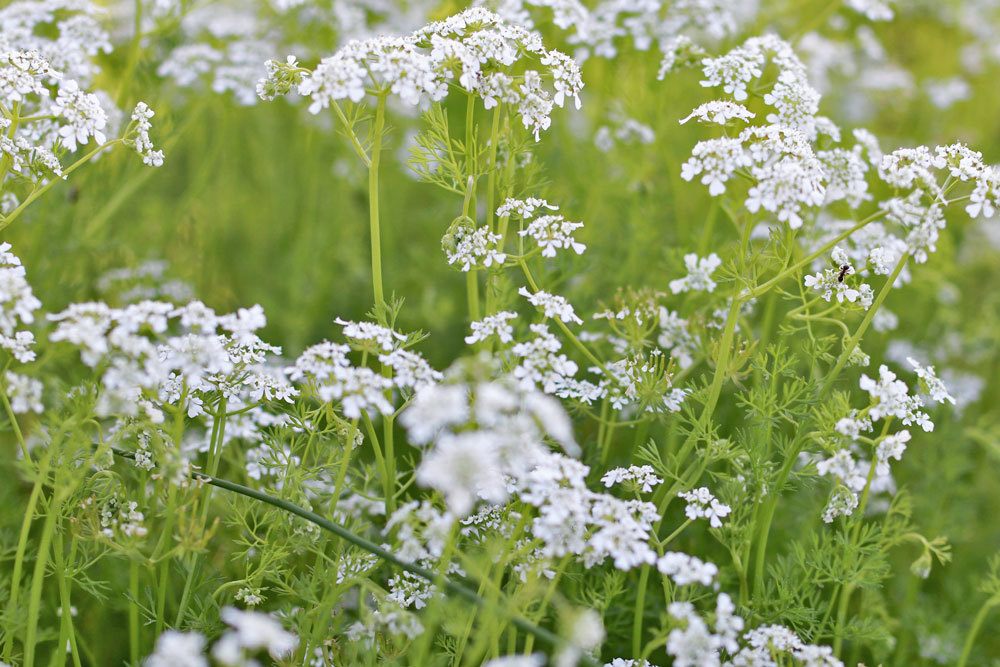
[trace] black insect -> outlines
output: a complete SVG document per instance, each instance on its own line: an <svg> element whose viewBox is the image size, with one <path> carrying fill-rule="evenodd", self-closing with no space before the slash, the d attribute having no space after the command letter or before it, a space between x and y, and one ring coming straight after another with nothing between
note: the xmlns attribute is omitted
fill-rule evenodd
<svg viewBox="0 0 1000 667"><path fill-rule="evenodd" d="M849 264L845 264L840 267L838 276L837 278L838 282L843 283L846 276L851 270L851 266Z"/></svg>

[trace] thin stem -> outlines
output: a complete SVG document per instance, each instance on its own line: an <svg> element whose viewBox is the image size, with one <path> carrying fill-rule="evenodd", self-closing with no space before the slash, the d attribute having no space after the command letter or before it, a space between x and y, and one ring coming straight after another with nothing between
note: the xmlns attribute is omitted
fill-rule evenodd
<svg viewBox="0 0 1000 667"><path fill-rule="evenodd" d="M139 59L141 51L143 4L142 0L135 0L134 5L133 36L130 47L125 70L123 74L115 97L119 105L123 103L127 85L132 76Z"/></svg>
<svg viewBox="0 0 1000 667"><path fill-rule="evenodd" d="M495 200L496 182L496 168L500 121L501 113L501 106L499 103L493 110L490 140L489 157L489 163L487 181L487 206L486 210L487 224L491 232L494 232L495 212L496 204Z"/></svg>
<svg viewBox="0 0 1000 667"><path fill-rule="evenodd" d="M348 436L344 445L344 451L339 468L335 484L333 496L331 500L330 512L333 513L336 509L337 505L342 494L347 475L357 433L357 424L358 420L354 419L352 423Z"/></svg>
<svg viewBox="0 0 1000 667"><path fill-rule="evenodd" d="M371 156L368 167L369 177L369 219L371 243L371 261L373 288L375 305L378 310L382 310L385 305L382 276L381 242L379 202L379 169L384 129L386 94L382 93L378 98L373 129Z"/></svg>
<svg viewBox="0 0 1000 667"><path fill-rule="evenodd" d="M849 229L825 244L819 249L780 273L776 276L759 286L750 291L750 298L757 298L764 294L781 281L828 252L839 243L851 235L884 215L884 211L879 211L865 218Z"/></svg>
<svg viewBox="0 0 1000 667"><path fill-rule="evenodd" d="M0 219L0 232L14 222L28 206L36 200L55 185L63 180L80 167L100 152L114 145L124 141L120 138L105 143L95 148L64 170L62 179L57 178L50 180L41 186L36 188L27 196L23 202L8 215Z"/></svg>
<svg viewBox="0 0 1000 667"><path fill-rule="evenodd" d="M65 488L61 489L57 486L53 493L45 520L32 574L24 649L24 667L33 667L35 660L35 649L37 641L37 633L40 614L43 586L57 520L61 513L63 496L66 492Z"/></svg>
<svg viewBox="0 0 1000 667"><path fill-rule="evenodd" d="M825 394L831 386L845 366L848 360L864 335L879 309L891 290L910 257L909 253L904 253L900 258L897 264L876 296L871 306L855 332L847 341L837 362L833 369L828 375L821 390L821 394Z"/></svg>
<svg viewBox="0 0 1000 667"><path fill-rule="evenodd" d="M707 399L698 422L701 427L706 427L718 402L726 378L728 374L736 327L743 301L738 297L734 297L727 315L715 370ZM650 565L643 565L640 575L637 604L633 617L632 652L635 657L641 656L642 648L642 632L645 591L649 579ZM659 534L667 509L681 486L689 481L683 477L665 491L657 509L660 517L654 529L654 535ZM700 432L697 427L687 438L676 458L678 465L682 464L696 444ZM696 473L699 477L704 467L699 466Z"/></svg>
<svg viewBox="0 0 1000 667"><path fill-rule="evenodd" d="M55 537L54 556L55 573L57 577L61 612L62 614L59 643L57 650L61 656L59 664L65 664L65 655L63 649L68 644L74 667L81 667L81 660L79 654L74 623L72 617L72 608L69 584L65 559L63 555L63 540L62 535L57 529ZM72 546L70 552L71 562L75 554Z"/></svg>
<svg viewBox="0 0 1000 667"><path fill-rule="evenodd" d="M365 150L353 129L351 124L345 115L338 102L334 101L332 105L346 133L352 144L353 148L367 169L371 166L371 160Z"/></svg>
<svg viewBox="0 0 1000 667"><path fill-rule="evenodd" d="M987 616L992 609L1000 604L1000 597L994 595L984 603L977 614L969 631L965 639L962 653L955 667L965 667L967 663L976 639L984 623Z"/></svg>
<svg viewBox="0 0 1000 667"><path fill-rule="evenodd" d="M31 461L30 454L18 422L7 395L5 380L0 386L0 400L2 400L3 406L22 453L23 459L27 462Z"/></svg>
<svg viewBox="0 0 1000 667"><path fill-rule="evenodd" d="M385 457L373 424L367 412L363 410L362 415L365 426L372 444L372 448L382 481L384 500L386 508L386 517L391 516L391 499L393 495L393 482L389 475Z"/></svg>
<svg viewBox="0 0 1000 667"><path fill-rule="evenodd" d="M24 514L16 550L11 581L11 589L5 616L8 620L18 618L18 608L20 589L20 584L31 527L40 498L44 484L47 478L50 457L47 453L41 459L30 496ZM2 656L4 661L9 662L12 658L14 635L13 628L9 627L6 633Z"/></svg>
<svg viewBox="0 0 1000 667"><path fill-rule="evenodd" d="M138 599L139 595L139 566L137 560L132 558L129 563L129 609L128 613L129 645L130 664L135 665L139 664L140 649L139 644L140 640Z"/></svg>

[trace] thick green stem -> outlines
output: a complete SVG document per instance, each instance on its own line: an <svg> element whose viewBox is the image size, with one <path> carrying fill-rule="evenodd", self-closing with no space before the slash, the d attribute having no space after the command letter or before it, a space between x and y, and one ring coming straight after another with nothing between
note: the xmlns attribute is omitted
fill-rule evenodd
<svg viewBox="0 0 1000 667"><path fill-rule="evenodd" d="M466 274L467 309L468 308L470 323L480 319L479 297L478 274L475 268L471 268Z"/></svg>

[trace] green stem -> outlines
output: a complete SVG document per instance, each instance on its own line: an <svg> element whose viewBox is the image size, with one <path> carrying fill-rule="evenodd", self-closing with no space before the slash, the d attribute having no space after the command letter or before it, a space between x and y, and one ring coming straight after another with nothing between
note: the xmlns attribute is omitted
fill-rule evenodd
<svg viewBox="0 0 1000 667"><path fill-rule="evenodd" d="M65 663L65 648L68 644L74 667L81 667L81 664L72 614L72 608L69 583L67 579L67 569L63 553L63 541L61 533L57 530L55 537L54 555L55 561L55 573L57 577L59 593L60 605L62 615L59 642L56 651L60 658L57 664L61 665ZM71 560L74 555L71 547Z"/></svg>
<svg viewBox="0 0 1000 667"><path fill-rule="evenodd" d="M334 101L332 105L346 133L349 138L356 153L362 161L366 168L370 168L371 160L366 153L351 124L336 101Z"/></svg>
<svg viewBox="0 0 1000 667"><path fill-rule="evenodd" d="M699 424L703 427L707 426L719 399L723 385L728 374L736 327L742 303L740 298L734 297L729 309L720 344L716 367L705 404L699 419ZM640 575L637 604L633 614L632 649L633 656L640 657L642 650L642 632L645 592L649 577L650 565L643 565ZM689 480L682 478L666 490L658 506L659 519L654 529L654 535L659 534L667 509L681 486ZM683 463L697 442L700 430L696 427L686 440L676 458L679 467Z"/></svg>
<svg viewBox="0 0 1000 667"><path fill-rule="evenodd" d="M373 288L375 305L378 310L383 309L385 304L383 289L381 251L380 215L379 208L379 168L382 146L386 100L386 93L381 93L378 98L374 122L371 155L368 167L369 177L369 219L371 243L371 261Z"/></svg>
<svg viewBox="0 0 1000 667"><path fill-rule="evenodd" d="M337 505L342 494L354 446L354 442L357 432L357 420L353 420L348 436L347 440L344 444L344 451L335 483L334 491L329 512L333 513L336 509Z"/></svg>
<svg viewBox="0 0 1000 667"><path fill-rule="evenodd" d="M877 295L855 333L847 341L835 366L828 375L820 391L820 395L825 395L843 369L851 353L859 343L878 310L884 301L909 258L909 254L904 254ZM780 472L770 500L766 508L755 555L754 591L758 591L763 583L766 550L769 532L776 507L778 496L788 477L798 456L799 449L803 440L798 437Z"/></svg>
<svg viewBox="0 0 1000 667"><path fill-rule="evenodd" d="M138 601L139 595L139 566L136 559L132 558L129 562L129 604L128 619L129 637L130 665L139 665L140 648L139 611Z"/></svg>
<svg viewBox="0 0 1000 667"><path fill-rule="evenodd" d="M22 453L24 461L31 462L30 454L18 422L8 398L6 388L6 380L4 379L1 386L0 393L0 400L2 400L3 406Z"/></svg>
<svg viewBox="0 0 1000 667"><path fill-rule="evenodd" d="M992 609L1000 604L1000 597L994 596L986 601L979 610L967 635L964 644L962 653L955 667L965 667L967 663L976 639L984 623L987 616Z"/></svg>
<svg viewBox="0 0 1000 667"><path fill-rule="evenodd" d="M142 0L135 0L134 5L133 37L131 43L125 69L120 82L115 98L120 107L123 104L126 88L138 62L141 49L143 4Z"/></svg>
<svg viewBox="0 0 1000 667"><path fill-rule="evenodd" d="M50 457L46 454L41 459L30 496L24 514L18 542L16 549L11 582L11 590L5 615L8 623L3 650L3 660L9 662L12 658L14 635L11 619L19 618L18 609L21 577L32 523L48 473Z"/></svg>
<svg viewBox="0 0 1000 667"><path fill-rule="evenodd" d="M394 433L393 431L395 418L393 414L388 414L383 416L383 442L386 467L386 477L388 481L388 489L389 493L386 498L386 503L387 517L392 515L395 511L396 507L396 467L394 447Z"/></svg>
<svg viewBox="0 0 1000 667"><path fill-rule="evenodd" d="M891 290L910 257L909 253L904 253L878 293L855 332L846 342L837 363L827 377L821 391L821 396L827 392L845 366L850 356L861 340L882 304Z"/></svg>
<svg viewBox="0 0 1000 667"><path fill-rule="evenodd" d="M757 298L764 294L777 284L828 252L839 243L851 235L884 215L882 210L867 217L833 239L814 252L790 267L784 270L774 277L751 291L750 297Z"/></svg>
<svg viewBox="0 0 1000 667"><path fill-rule="evenodd" d="M391 499L394 494L393 487L393 480L390 478L385 456L378 438L373 424L367 412L363 410L362 415L365 426L372 444L372 448L382 481L383 492L386 509L386 517L391 516Z"/></svg>
<svg viewBox="0 0 1000 667"><path fill-rule="evenodd" d="M476 321L480 319L479 299L478 273L475 268L471 268L466 274L466 282L467 304L470 322Z"/></svg>
<svg viewBox="0 0 1000 667"><path fill-rule="evenodd" d="M27 196L23 202L8 215L0 219L0 232L14 222L28 206L50 189L56 184L61 182L78 168L89 161L100 152L118 143L122 143L122 139L118 138L105 143L95 148L81 158L63 171L63 178L53 178L41 186L36 188Z"/></svg>
<svg viewBox="0 0 1000 667"><path fill-rule="evenodd" d="M57 487L53 491L49 508L45 520L32 575L24 650L24 667L33 667L35 662L35 652L44 580L57 520L61 513L63 496L66 491Z"/></svg>

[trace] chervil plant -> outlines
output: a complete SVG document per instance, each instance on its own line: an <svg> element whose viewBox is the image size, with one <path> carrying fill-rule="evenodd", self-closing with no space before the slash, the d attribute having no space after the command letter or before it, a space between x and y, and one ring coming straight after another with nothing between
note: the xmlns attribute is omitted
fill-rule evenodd
<svg viewBox="0 0 1000 667"><path fill-rule="evenodd" d="M486 2L467 7L418 2L118 2L18 1L0 9L0 396L5 484L0 487L0 665L165 667L333 665L699 667L987 664L1000 649L991 627L1000 604L1000 533L988 517L996 502L1000 233L1000 168L991 163L992 126L970 104L995 105L1000 5L902 7L872 0L796 5L778 2ZM911 53L918 33L931 55Z"/></svg>

